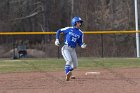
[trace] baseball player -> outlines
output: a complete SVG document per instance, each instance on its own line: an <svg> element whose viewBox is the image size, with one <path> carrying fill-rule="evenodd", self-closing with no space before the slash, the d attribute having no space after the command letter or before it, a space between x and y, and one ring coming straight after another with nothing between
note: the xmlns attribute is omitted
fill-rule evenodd
<svg viewBox="0 0 140 93"><path fill-rule="evenodd" d="M77 16L73 18L71 22L72 27L67 27L57 30L55 44L57 46L61 45L60 44L59 40L60 36L60 33L63 33L64 35L64 45L61 49L61 52L65 61L66 61L65 68L66 77L66 81L70 81L68 80L73 79L76 77L72 76L72 71L77 68L78 64L77 55L75 51L75 49L77 45L77 44L82 48L86 48L87 45L83 42L83 33L80 29L81 25L82 27L83 20L79 17Z"/></svg>

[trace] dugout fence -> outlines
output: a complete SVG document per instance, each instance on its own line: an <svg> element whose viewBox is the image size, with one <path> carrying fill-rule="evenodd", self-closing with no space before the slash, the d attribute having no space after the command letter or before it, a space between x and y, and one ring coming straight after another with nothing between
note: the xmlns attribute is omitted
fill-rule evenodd
<svg viewBox="0 0 140 93"><path fill-rule="evenodd" d="M19 52L19 50L25 50L27 51L27 55L22 57L31 58L39 58L58 57L58 58L62 57L60 51L60 50L63 45L63 43L62 43L60 47L58 47L54 45L55 37L55 32L0 32L0 57L3 58L11 58L15 57L18 58L20 57ZM77 47L76 52L77 50L77 55L80 57L136 57L136 44L135 37L136 31L93 31L95 32L88 31L84 31L85 35L84 37L86 44L87 42L87 47L86 49L82 49L79 47ZM60 42L63 42L63 39L61 38L60 37ZM64 35L60 36L63 37L63 36Z"/></svg>

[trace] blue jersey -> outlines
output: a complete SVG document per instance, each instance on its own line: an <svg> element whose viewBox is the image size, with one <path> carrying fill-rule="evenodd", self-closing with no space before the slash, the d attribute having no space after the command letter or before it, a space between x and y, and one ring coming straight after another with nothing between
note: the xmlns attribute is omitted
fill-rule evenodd
<svg viewBox="0 0 140 93"><path fill-rule="evenodd" d="M83 44L83 33L79 28L71 27L64 27L66 28L59 29L56 34L56 39L59 39L60 35L60 33L63 33L65 37L64 38L64 44L69 46L73 48L75 48L77 44L80 46Z"/></svg>

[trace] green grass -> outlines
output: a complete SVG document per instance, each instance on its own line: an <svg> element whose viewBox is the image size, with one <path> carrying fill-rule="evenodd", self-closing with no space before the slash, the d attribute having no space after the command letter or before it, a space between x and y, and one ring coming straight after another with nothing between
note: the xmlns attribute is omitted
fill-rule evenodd
<svg viewBox="0 0 140 93"><path fill-rule="evenodd" d="M86 58L88 59L84 58L81 58L79 64L80 62L79 67L82 68L90 69L105 68L129 68L136 67L140 67L140 59L138 58Z"/></svg>
<svg viewBox="0 0 140 93"><path fill-rule="evenodd" d="M64 67L65 63L63 59L52 58L49 58L45 59L22 59L16 60L8 59L10 60L4 59L0 59L0 73L4 73L19 72L29 72L42 71L40 72L47 71L60 71L64 70ZM140 59L138 58L96 58L89 57L85 58L81 58L77 59L79 60L79 69L94 69L111 68L125 68L138 67L136 68L140 67Z"/></svg>

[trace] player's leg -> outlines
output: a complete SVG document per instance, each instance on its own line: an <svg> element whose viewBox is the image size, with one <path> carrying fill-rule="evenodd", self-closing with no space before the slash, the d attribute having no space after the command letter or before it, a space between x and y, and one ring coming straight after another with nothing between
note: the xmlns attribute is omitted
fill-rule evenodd
<svg viewBox="0 0 140 93"><path fill-rule="evenodd" d="M73 65L73 60L71 64L72 69L71 72L75 69ZM75 75L74 77L72 73L71 75L71 79L75 79Z"/></svg>
<svg viewBox="0 0 140 93"><path fill-rule="evenodd" d="M78 66L78 62L77 55L75 50L73 50L71 56L72 57L73 69L76 69Z"/></svg>
<svg viewBox="0 0 140 93"><path fill-rule="evenodd" d="M70 51L68 47L67 46L63 46L61 50L63 57L66 62L65 67L66 79L68 82L71 76L72 72L70 72L74 69L71 67L72 61L72 59Z"/></svg>
<svg viewBox="0 0 140 93"><path fill-rule="evenodd" d="M78 66L77 54L76 54L75 50L73 50L71 55L72 59L72 64L73 70L77 68ZM72 74L71 79L75 79L75 76L73 75Z"/></svg>

